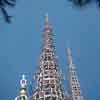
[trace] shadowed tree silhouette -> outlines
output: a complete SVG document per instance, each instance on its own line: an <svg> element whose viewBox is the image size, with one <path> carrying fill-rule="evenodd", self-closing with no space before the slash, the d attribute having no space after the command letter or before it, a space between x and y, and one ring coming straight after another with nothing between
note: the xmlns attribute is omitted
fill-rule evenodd
<svg viewBox="0 0 100 100"><path fill-rule="evenodd" d="M96 0L97 5L100 7L100 0Z"/></svg>
<svg viewBox="0 0 100 100"><path fill-rule="evenodd" d="M13 16L9 16L7 12L6 7L14 7L16 2L16 0L0 0L0 8L2 15L3 13L4 20L8 23L12 22L11 21L11 17Z"/></svg>
<svg viewBox="0 0 100 100"><path fill-rule="evenodd" d="M89 4L93 1L91 0L69 0L77 7L83 7L88 4ZM100 6L100 0L95 0L96 3L99 8Z"/></svg>
<svg viewBox="0 0 100 100"><path fill-rule="evenodd" d="M81 7L86 5L91 1L89 0L72 0L73 4L76 6L77 6Z"/></svg>
<svg viewBox="0 0 100 100"><path fill-rule="evenodd" d="M83 7L91 2L89 1L91 0L70 0L73 4L74 6L79 7Z"/></svg>

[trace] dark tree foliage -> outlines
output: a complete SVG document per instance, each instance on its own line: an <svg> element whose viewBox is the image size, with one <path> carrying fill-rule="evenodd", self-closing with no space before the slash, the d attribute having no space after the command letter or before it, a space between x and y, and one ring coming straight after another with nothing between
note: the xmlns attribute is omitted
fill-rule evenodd
<svg viewBox="0 0 100 100"><path fill-rule="evenodd" d="M100 7L100 0L96 0L97 5Z"/></svg>
<svg viewBox="0 0 100 100"><path fill-rule="evenodd" d="M79 6L80 7L84 6L90 2L90 0L72 0L72 1L75 6Z"/></svg>
<svg viewBox="0 0 100 100"><path fill-rule="evenodd" d="M91 3L93 1L91 0L70 0L74 5L78 7L82 7L86 5ZM96 0L97 7L98 5L100 8L100 0Z"/></svg>
<svg viewBox="0 0 100 100"><path fill-rule="evenodd" d="M0 8L2 15L3 13L4 20L8 23L12 22L11 21L11 17L13 16L9 16L6 9L7 5L9 7L14 7L16 2L16 0L0 0Z"/></svg>

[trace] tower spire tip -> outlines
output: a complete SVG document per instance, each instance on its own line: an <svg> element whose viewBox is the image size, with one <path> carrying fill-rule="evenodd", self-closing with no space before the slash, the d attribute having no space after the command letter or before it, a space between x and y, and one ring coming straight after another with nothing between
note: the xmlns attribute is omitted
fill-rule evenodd
<svg viewBox="0 0 100 100"><path fill-rule="evenodd" d="M48 13L46 13L45 16L45 22L48 23Z"/></svg>

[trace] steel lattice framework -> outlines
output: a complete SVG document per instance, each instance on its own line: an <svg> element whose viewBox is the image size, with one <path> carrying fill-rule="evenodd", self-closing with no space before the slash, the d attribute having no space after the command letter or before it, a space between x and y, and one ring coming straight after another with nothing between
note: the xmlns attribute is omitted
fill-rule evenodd
<svg viewBox="0 0 100 100"><path fill-rule="evenodd" d="M53 42L52 33L52 29L48 22L48 15L46 15L45 18L44 36L44 45L42 53L40 57L40 62L39 66L40 66L39 72L38 72L36 77L37 81L37 86L38 84L37 88L38 87L36 92L34 94L34 99L37 100L64 100L64 95L61 85L61 81L62 77L60 73L58 68L57 57L55 56L55 52Z"/></svg>
<svg viewBox="0 0 100 100"><path fill-rule="evenodd" d="M69 48L67 49L68 63L69 79L69 86L67 92L67 94L65 94L65 92L62 87L62 81L63 77L61 72L60 71L59 66L57 61L57 57L55 51L53 36L53 32L51 26L48 21L48 14L46 14L45 18L45 22L43 34L43 47L41 55L40 54L39 68L36 74L35 75L35 79L37 83L35 90L32 89L32 85L33 85L31 82L31 91L30 89L31 96L28 97L26 94L26 86L24 83L24 89L21 84L21 87L20 96L18 96L18 99L17 98L14 100L84 100L83 99L81 91L80 86L75 69L72 59L71 49ZM23 82L23 80L20 81ZM24 92L24 96L23 94ZM25 82L25 79L24 80Z"/></svg>

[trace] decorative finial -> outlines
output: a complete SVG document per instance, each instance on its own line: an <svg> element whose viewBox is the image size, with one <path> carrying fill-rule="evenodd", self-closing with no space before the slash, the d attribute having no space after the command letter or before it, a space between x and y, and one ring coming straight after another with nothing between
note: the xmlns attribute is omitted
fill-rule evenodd
<svg viewBox="0 0 100 100"><path fill-rule="evenodd" d="M22 78L23 79L25 79L25 75L23 73Z"/></svg>
<svg viewBox="0 0 100 100"><path fill-rule="evenodd" d="M21 87L26 87L26 82L25 75L23 73L22 78L20 81Z"/></svg>

